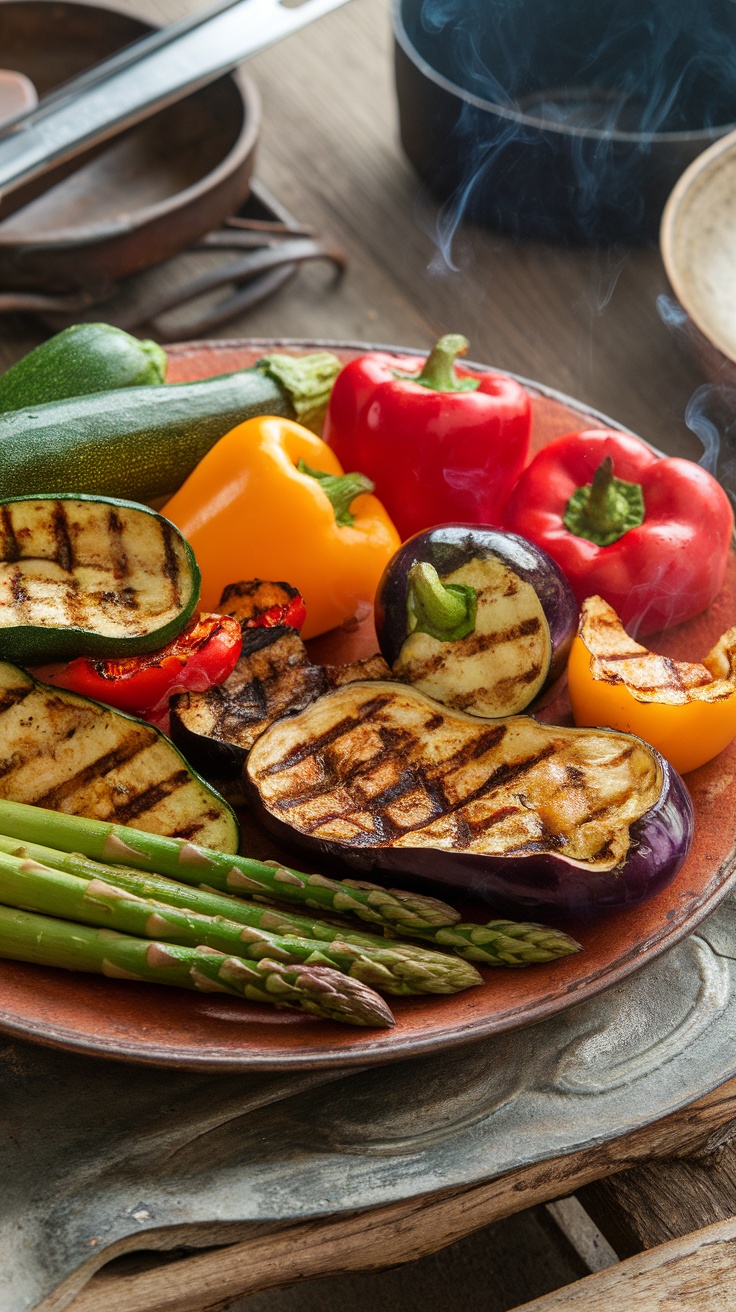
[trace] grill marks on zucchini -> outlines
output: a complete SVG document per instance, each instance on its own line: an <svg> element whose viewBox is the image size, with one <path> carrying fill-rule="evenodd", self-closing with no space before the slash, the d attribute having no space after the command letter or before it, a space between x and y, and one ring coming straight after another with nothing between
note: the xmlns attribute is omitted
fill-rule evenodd
<svg viewBox="0 0 736 1312"><path fill-rule="evenodd" d="M297 717L273 724L252 748L246 772L267 811L306 836L359 847L425 847L503 856L550 852L592 869L611 869L626 857L631 825L655 805L663 785L657 757L640 740L609 731L567 729L543 725L528 717L513 717L489 726L476 718L440 707L418 691L387 684L356 684L325 696Z"/></svg>
<svg viewBox="0 0 736 1312"><path fill-rule="evenodd" d="M167 739L151 726L66 691L44 685L10 663L0 662L0 797L39 805L47 808L135 826L146 831L180 837L226 851L237 851L237 825L228 805L194 773Z"/></svg>
<svg viewBox="0 0 736 1312"><path fill-rule="evenodd" d="M0 655L35 664L72 655L110 655L154 649L174 637L191 616L198 598L199 574L189 546L170 522L144 507L128 503L71 497L6 500L0 507Z"/></svg>
<svg viewBox="0 0 736 1312"><path fill-rule="evenodd" d="M521 578L499 558L492 556L476 558L440 578L444 585L460 584L474 588L478 599L474 631L462 640L442 641L424 632L414 632L406 638L394 667L394 674L447 706L489 718L514 714L526 707L542 689L549 671L553 651L549 628L541 602L533 586Z"/></svg>
<svg viewBox="0 0 736 1312"><path fill-rule="evenodd" d="M172 527L160 517L123 514L118 508L80 501L19 501L3 505L0 577L0 622L6 625L13 623L81 626L95 623L98 630L116 636L143 633L152 620L165 624L180 610L184 553L175 541ZM162 574L168 585L162 598L160 584Z"/></svg>

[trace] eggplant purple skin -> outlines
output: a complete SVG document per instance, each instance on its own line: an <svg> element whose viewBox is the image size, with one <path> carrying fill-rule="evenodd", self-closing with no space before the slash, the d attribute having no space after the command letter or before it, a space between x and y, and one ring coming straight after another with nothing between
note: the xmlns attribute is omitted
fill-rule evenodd
<svg viewBox="0 0 736 1312"><path fill-rule="evenodd" d="M495 556L535 589L550 630L552 657L545 687L554 682L564 671L578 621L578 606L571 588L560 568L541 548L519 536L489 527L466 524L448 524L418 533L403 544L388 563L379 583L375 601L375 623L381 653L392 668L398 658L407 634L408 575L415 563L431 563L442 578L473 559Z"/></svg>
<svg viewBox="0 0 736 1312"><path fill-rule="evenodd" d="M625 862L605 872L585 870L549 853L496 857L422 847L367 847L327 842L300 833L267 811L246 771L244 779L252 808L261 824L284 846L315 854L331 865L349 866L375 882L446 895L452 891L485 903L502 912L539 912L556 922L568 916L588 921L610 912L628 908L648 900L672 882L688 855L694 831L694 813L691 798L681 776L656 752L662 772L662 789L657 803L631 826L631 842Z"/></svg>

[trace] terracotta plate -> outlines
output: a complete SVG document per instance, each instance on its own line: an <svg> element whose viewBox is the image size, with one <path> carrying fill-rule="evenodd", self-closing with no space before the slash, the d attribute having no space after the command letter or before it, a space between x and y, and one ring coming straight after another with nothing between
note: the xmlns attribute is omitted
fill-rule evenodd
<svg viewBox="0 0 736 1312"><path fill-rule="evenodd" d="M622 979L690 932L724 898L736 875L736 812L730 799L736 766L736 745L688 778L697 817L695 842L687 863L671 886L645 906L611 915L598 926L574 929L585 948L579 955L545 966L516 971L485 971L486 985L451 998L392 999L398 1024L389 1032L363 1032L214 995L205 996L0 961L0 1030L38 1041L100 1056L179 1067L262 1070L375 1064L464 1043L548 1017ZM668 655L699 659L736 619L736 555L732 555L724 590L706 616L668 632L657 647ZM217 342L179 345L171 350L170 382L203 377L251 365L274 342ZM560 395L528 383L534 399L534 448L573 428L609 421ZM313 642L314 655L342 659L371 654L376 645L370 619ZM273 856L277 849L245 819L243 846L253 854ZM352 345L338 348L346 360L366 347ZM487 919L479 907L474 918ZM284 343L299 350L305 343Z"/></svg>

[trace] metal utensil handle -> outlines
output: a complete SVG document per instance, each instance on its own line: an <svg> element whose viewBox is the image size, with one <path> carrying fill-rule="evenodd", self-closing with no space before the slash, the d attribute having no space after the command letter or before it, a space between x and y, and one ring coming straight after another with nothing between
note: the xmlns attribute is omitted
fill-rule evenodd
<svg viewBox="0 0 736 1312"><path fill-rule="evenodd" d="M22 122L10 136L0 138L0 197L129 127L229 71L250 56L344 4L347 0L306 0L292 8L279 0L242 0L138 60L115 71L84 89L75 99L63 102L36 121Z"/></svg>
<svg viewBox="0 0 736 1312"><path fill-rule="evenodd" d="M16 128L22 123L37 122L62 103L75 98L83 91L123 68L137 62L150 52L173 42L181 33L202 25L217 13L236 4L240 0L218 0L209 10L196 12L172 23L159 27L127 44L108 58L85 69L80 73L66 80L44 95L41 103L25 107L0 125L0 136L12 128Z"/></svg>

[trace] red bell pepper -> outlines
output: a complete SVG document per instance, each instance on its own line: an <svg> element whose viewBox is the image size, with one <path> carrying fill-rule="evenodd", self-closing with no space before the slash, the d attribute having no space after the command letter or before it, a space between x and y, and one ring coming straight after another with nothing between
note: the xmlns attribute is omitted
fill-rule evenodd
<svg viewBox="0 0 736 1312"><path fill-rule="evenodd" d="M403 538L444 522L499 524L509 495L527 459L531 417L530 398L518 382L502 374L479 374L455 366L456 357L468 351L466 338L450 334L439 341L423 364L414 358L372 352L349 363L335 379L323 435L345 468L359 469L375 483L375 490Z"/></svg>
<svg viewBox="0 0 736 1312"><path fill-rule="evenodd" d="M684 459L659 457L639 439L611 430L591 430L564 435L547 445L530 463L517 484L507 507L505 527L542 547L564 571L579 602L597 593L616 610L629 633L653 633L693 617L710 605L723 583L734 522L730 501L719 483L701 467Z"/></svg>
<svg viewBox="0 0 736 1312"><path fill-rule="evenodd" d="M238 621L229 616L202 613L171 642L156 652L117 660L80 657L46 678L56 685L149 720L161 727L168 727L168 697L178 691L203 691L224 681L234 668L242 649L242 631Z"/></svg>

